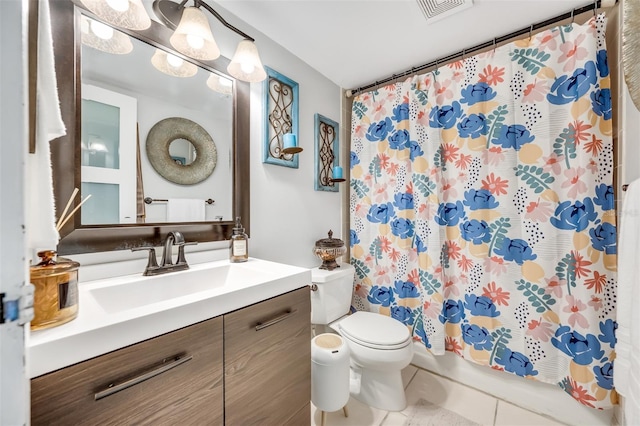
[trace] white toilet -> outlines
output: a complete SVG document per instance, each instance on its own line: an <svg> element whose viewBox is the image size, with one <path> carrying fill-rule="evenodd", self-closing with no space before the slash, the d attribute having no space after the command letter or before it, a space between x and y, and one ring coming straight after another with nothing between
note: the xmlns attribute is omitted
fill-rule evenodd
<svg viewBox="0 0 640 426"><path fill-rule="evenodd" d="M410 363L413 353L412 339L407 327L395 319L376 313L359 311L349 315L355 269L352 265L344 263L332 271L316 268L312 270L313 291L311 293L311 323L318 329L325 325L338 332L346 341L350 351L351 381L351 395L369 406L388 411L402 411L406 406L406 399L400 371Z"/></svg>

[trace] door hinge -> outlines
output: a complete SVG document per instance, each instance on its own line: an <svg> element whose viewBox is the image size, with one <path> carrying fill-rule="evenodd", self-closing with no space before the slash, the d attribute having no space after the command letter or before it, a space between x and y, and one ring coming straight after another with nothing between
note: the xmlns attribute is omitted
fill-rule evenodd
<svg viewBox="0 0 640 426"><path fill-rule="evenodd" d="M0 293L0 324L7 322L17 321L21 326L31 321L34 317L34 310L33 306L34 302L34 295L35 287L30 283L21 287L21 294L19 298L11 300L7 300L5 293Z"/></svg>

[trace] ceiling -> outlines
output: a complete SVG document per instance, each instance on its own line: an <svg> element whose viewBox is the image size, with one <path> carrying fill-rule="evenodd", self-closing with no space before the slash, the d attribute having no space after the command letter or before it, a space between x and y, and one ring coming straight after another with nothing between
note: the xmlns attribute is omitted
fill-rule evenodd
<svg viewBox="0 0 640 426"><path fill-rule="evenodd" d="M218 4L282 46L341 87L348 89L357 88L440 58L564 13L594 3L588 0L473 0L473 7L434 22L427 22L416 0L214 0ZM260 35L238 25L243 30L256 39L256 43L260 48ZM440 4L446 0L434 0Z"/></svg>

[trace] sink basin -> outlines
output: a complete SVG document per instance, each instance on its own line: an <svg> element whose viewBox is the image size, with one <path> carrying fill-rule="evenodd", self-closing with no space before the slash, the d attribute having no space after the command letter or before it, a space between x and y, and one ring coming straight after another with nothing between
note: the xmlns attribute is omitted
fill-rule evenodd
<svg viewBox="0 0 640 426"><path fill-rule="evenodd" d="M224 264L202 267L198 265L188 270L147 277L139 275L113 280L101 286L99 285L89 289L89 293L102 308L108 313L114 313L133 309L190 295L215 289L223 286L244 285L269 279L269 272L253 268L244 264Z"/></svg>

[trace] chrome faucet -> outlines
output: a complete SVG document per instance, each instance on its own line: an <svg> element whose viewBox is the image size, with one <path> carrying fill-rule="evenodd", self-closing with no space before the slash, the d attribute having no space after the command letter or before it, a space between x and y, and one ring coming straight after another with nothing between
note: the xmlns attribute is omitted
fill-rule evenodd
<svg viewBox="0 0 640 426"><path fill-rule="evenodd" d="M145 276L149 276L190 269L185 257L184 248L187 245L194 245L198 242L192 242L186 243L182 234L177 231L172 231L168 233L164 243L163 253L160 266L157 263L155 247L142 247L132 248L131 251L149 250L149 256L147 265L143 274ZM174 245L178 245L178 256L175 265L172 260L172 249Z"/></svg>

